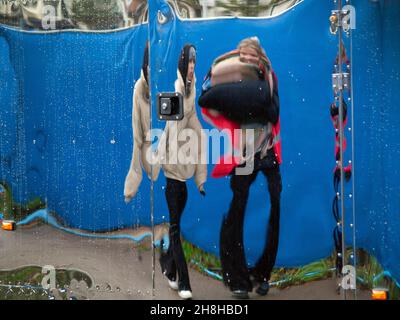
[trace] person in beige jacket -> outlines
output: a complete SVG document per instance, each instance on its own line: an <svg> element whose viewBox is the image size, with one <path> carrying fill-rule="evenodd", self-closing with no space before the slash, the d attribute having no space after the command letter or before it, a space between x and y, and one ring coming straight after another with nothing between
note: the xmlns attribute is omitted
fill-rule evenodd
<svg viewBox="0 0 400 320"><path fill-rule="evenodd" d="M135 196L142 180L142 167L148 176L155 181L158 177L161 166L167 179L166 196L169 212L170 227L169 232L170 243L167 252L161 252L160 261L162 270L168 279L169 285L178 292L181 298L188 299L192 297L187 267L180 239L180 223L187 199L187 193L186 180L194 177L198 189L201 194L205 195L204 186L207 176L207 167L205 159L206 148L202 147L202 141L206 141L202 131L202 127L196 113L195 102L196 93L194 68L196 59L196 52L194 46L186 45L182 50L179 58L177 76L175 83L175 91L181 93L184 98L184 118L179 121L167 121L157 149L157 160L152 167L147 155L151 153L151 142L148 138L150 131L150 108L148 78L148 47L146 47L141 75L135 86L134 91L132 117L133 139L134 139L133 152L129 171L125 179L124 196L127 203ZM187 130L195 136L196 144L189 138L189 142L178 141L178 137ZM177 156L189 144L196 150L191 149L188 156ZM177 273L179 278L177 282Z"/></svg>
<svg viewBox="0 0 400 320"><path fill-rule="evenodd" d="M148 81L148 61L149 57L148 52L148 44L145 49L140 79L136 83L134 89L133 100L132 119L133 141L133 152L129 170L125 180L124 192L125 202L128 203L136 195L142 180L142 167L150 179L153 174L153 180L157 179L160 169L159 165L153 165L153 169L146 156L151 148L151 141L148 139L150 131L150 101Z"/></svg>
<svg viewBox="0 0 400 320"><path fill-rule="evenodd" d="M179 121L167 121L165 129L158 148L163 170L167 180L166 193L170 222L169 235L170 243L167 252L161 251L160 264L163 272L168 279L170 287L177 290L180 297L184 299L190 299L192 295L187 266L182 248L180 236L180 222L187 200L187 193L186 180L193 177L200 193L205 196L204 186L207 176L207 167L205 159L206 150L201 143L205 138L202 128L196 113L195 102L196 93L194 68L196 60L196 52L193 45L185 45L181 52L178 63L177 79L175 83L175 91L183 95L184 115L183 119ZM179 137L185 133L189 133L187 141L180 141ZM189 147L189 151L184 147Z"/></svg>

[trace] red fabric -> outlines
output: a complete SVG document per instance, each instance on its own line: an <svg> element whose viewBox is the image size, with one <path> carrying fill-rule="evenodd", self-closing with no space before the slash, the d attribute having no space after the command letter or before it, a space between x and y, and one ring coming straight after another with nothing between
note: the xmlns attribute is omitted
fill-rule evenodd
<svg viewBox="0 0 400 320"><path fill-rule="evenodd" d="M219 114L216 116L211 114L209 109L203 108L201 110L203 118L209 123L215 127L221 130L225 129L227 131L229 140L233 149L239 151L239 142L234 137L234 129L240 129L240 125L230 120L226 119L223 115ZM212 170L211 175L214 178L218 178L226 176L230 174L235 167L239 165L240 157L235 157L231 154L220 156L219 161Z"/></svg>
<svg viewBox="0 0 400 320"><path fill-rule="evenodd" d="M282 162L281 142L280 133L280 118L279 116L278 122L274 125L272 127L272 138L275 139L276 137L280 137L279 138L275 143L273 147L274 149L275 155L279 164L283 163ZM278 89L278 80L276 75L274 71L272 69L271 71L277 87Z"/></svg>
<svg viewBox="0 0 400 320"><path fill-rule="evenodd" d="M201 110L203 118L209 123L215 127L221 130L226 129L233 149L239 151L240 142L235 139L234 134L234 129L240 129L240 125L226 118L221 114L215 116L211 114L209 109L203 107ZM230 154L221 156L218 162L214 167L211 173L212 178L217 178L224 177L230 174L234 168L236 168L240 163L240 156L235 157ZM281 140L279 139L274 146L274 150L278 163L280 164L282 163L281 150ZM273 139L280 134L280 118L275 126L272 127L272 133Z"/></svg>
<svg viewBox="0 0 400 320"><path fill-rule="evenodd" d="M275 143L273 147L278 163L281 164L282 162L281 140L280 138L279 138ZM280 136L280 117L276 125L273 125L272 130L272 138L275 139L275 137Z"/></svg>

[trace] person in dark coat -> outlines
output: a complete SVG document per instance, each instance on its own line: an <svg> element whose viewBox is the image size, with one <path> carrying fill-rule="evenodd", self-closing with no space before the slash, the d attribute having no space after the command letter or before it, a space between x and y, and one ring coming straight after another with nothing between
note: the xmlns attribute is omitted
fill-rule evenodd
<svg viewBox="0 0 400 320"><path fill-rule="evenodd" d="M220 235L220 255L224 284L229 287L234 297L246 299L253 288L251 277L258 283L257 294L264 295L268 294L270 276L275 263L278 249L280 210L280 196L282 189L280 169L281 158L279 104L277 79L257 37L243 39L239 44L237 49L217 59L217 63L229 57L238 56L239 61L232 60L232 66L220 67L213 66L211 73L216 72L203 88L210 84L218 83L204 91L199 99L199 105L214 112L202 112L209 117L214 117L214 125L221 114L234 123L239 124L241 129L254 129L254 148L253 152L243 149L243 155L238 163L232 165L237 167L230 171L230 185L233 195L229 210L222 223ZM267 178L271 206L264 251L253 268L248 268L246 261L243 240L243 229L246 207L249 195L249 189L260 171ZM256 66L260 75L259 79L244 80L236 81L249 71L234 72L232 75L232 70L248 70L249 65ZM248 161L253 161L253 172L242 174L237 169L245 166ZM225 171L220 168L212 173L216 175ZM236 80L229 83L229 78Z"/></svg>

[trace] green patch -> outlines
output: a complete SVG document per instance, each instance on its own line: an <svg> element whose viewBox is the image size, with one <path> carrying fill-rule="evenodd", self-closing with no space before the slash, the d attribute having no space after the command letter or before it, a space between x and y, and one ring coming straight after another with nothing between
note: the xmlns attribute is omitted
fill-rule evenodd
<svg viewBox="0 0 400 320"><path fill-rule="evenodd" d="M11 187L4 182L0 182L0 184L4 187L5 191L4 193L0 195L0 211L3 215L5 220L12 220L19 221L23 219L32 213L38 210L46 207L46 204L39 198L35 198L25 204L16 203L12 197L12 191Z"/></svg>
<svg viewBox="0 0 400 320"><path fill-rule="evenodd" d="M42 268L37 266L28 266L12 270L0 271L0 300L48 300L50 296L49 292L42 287L42 281L45 274L42 273ZM67 288L73 279L79 282L84 280L89 288L93 286L91 278L85 273L75 270L56 269L56 282L57 288ZM59 295L63 299L67 299L67 294L64 292Z"/></svg>
<svg viewBox="0 0 400 320"><path fill-rule="evenodd" d="M335 254L332 254L331 256L298 268L275 268L271 276L271 282L275 283L276 287L281 288L307 283L312 281L328 279L334 277L336 272L335 267ZM357 257L359 257L357 268L358 287L365 290L371 290L376 286L388 288L390 300L398 300L400 296L400 288L396 286L395 282L387 278L383 279L377 283L373 283L374 278L382 273L383 269L376 259L360 248L357 252ZM188 242L184 240L182 244L186 260L190 262L191 267L208 276L211 275L206 270L213 271L211 272L219 277L213 277L220 280L222 276L220 260L217 256L208 253ZM349 252L353 250L350 247Z"/></svg>
<svg viewBox="0 0 400 320"><path fill-rule="evenodd" d="M299 268L275 268L271 276L271 281L277 283L276 286L280 288L296 285L312 281L325 279L333 276L334 258L330 256L329 258L321 260ZM218 278L222 277L220 260L217 256L205 252L196 246L184 240L182 244L186 260L190 262L192 267L202 273L208 275L210 274L205 270L208 270L219 276Z"/></svg>
<svg viewBox="0 0 400 320"><path fill-rule="evenodd" d="M221 264L219 258L213 254L207 253L201 249L187 241L183 240L182 245L186 260L187 261L195 261L197 264L191 263L191 266L196 269L203 273L204 273L204 270L198 266L198 264L210 271L214 272L221 275Z"/></svg>
<svg viewBox="0 0 400 320"><path fill-rule="evenodd" d="M374 279L383 273L384 270L375 257L371 256L367 252L363 250L358 250L358 256L357 275L360 281L361 288L370 290L376 287L382 287L387 289L389 293L389 300L399 300L400 296L400 289L392 279L385 278L377 279L374 284Z"/></svg>
<svg viewBox="0 0 400 320"><path fill-rule="evenodd" d="M330 278L334 275L334 261L333 257L328 257L328 258L320 260L298 268L275 268L271 276L271 281L276 283L276 287L281 288L289 287L290 286L303 284L309 282L318 280L322 280Z"/></svg>

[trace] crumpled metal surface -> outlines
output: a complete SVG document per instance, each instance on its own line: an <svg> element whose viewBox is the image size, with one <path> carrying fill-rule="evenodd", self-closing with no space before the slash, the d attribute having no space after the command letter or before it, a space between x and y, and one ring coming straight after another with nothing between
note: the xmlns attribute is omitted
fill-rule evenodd
<svg viewBox="0 0 400 320"><path fill-rule="evenodd" d="M109 30L128 27L144 21L142 17L145 13L144 6L147 6L147 0L132 0L128 5L126 0L2 0L0 3L0 23L20 28L26 30L41 30L45 31L50 30L74 29L87 30ZM51 21L55 23L48 28Z"/></svg>
<svg viewBox="0 0 400 320"><path fill-rule="evenodd" d="M148 18L148 0L0 0L0 23L26 30L40 30L44 31L72 29L87 30L111 30L128 27L147 22ZM276 15L303 0L286 0L274 1L270 0L248 1L244 4L235 0L167 0L174 13L182 19L209 18L223 16L262 17Z"/></svg>

